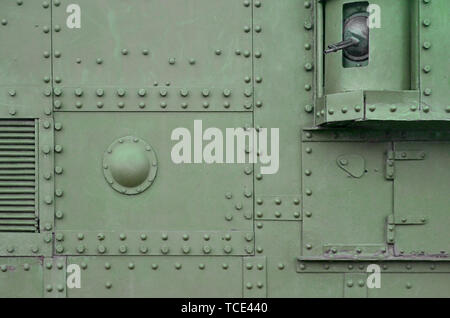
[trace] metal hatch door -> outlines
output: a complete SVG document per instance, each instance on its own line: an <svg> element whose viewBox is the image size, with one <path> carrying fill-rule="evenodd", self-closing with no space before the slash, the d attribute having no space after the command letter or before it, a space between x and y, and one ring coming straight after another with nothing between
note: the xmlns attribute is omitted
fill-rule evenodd
<svg viewBox="0 0 450 318"><path fill-rule="evenodd" d="M450 196L445 187L450 182L450 142L395 142L395 152L401 159L395 160L394 203L395 241L395 256L434 257L447 258L450 250L450 236L448 232L450 225ZM420 152L421 156L412 156Z"/></svg>

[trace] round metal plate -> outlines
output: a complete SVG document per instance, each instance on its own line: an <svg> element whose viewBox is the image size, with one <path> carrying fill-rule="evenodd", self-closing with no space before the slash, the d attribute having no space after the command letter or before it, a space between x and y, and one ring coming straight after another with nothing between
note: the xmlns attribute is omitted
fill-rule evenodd
<svg viewBox="0 0 450 318"><path fill-rule="evenodd" d="M103 173L107 182L113 189L122 194L131 195L135 195L143 192L152 185L156 177L158 165L156 155L154 150L150 145L140 138L132 136L127 136L115 140L108 148L103 156Z"/></svg>

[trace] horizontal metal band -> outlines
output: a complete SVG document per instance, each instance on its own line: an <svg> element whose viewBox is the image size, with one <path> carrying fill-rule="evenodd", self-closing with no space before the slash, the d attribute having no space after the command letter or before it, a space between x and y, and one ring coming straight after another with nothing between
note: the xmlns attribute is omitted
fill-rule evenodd
<svg viewBox="0 0 450 318"><path fill-rule="evenodd" d="M55 253L59 255L235 255L254 255L254 234L250 231L141 231L125 232L97 231L93 232L79 231L57 231L55 234Z"/></svg>

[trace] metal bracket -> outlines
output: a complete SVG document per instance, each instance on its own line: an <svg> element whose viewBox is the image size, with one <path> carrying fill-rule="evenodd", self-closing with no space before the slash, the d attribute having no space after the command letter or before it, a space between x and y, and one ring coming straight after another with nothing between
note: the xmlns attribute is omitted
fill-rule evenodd
<svg viewBox="0 0 450 318"><path fill-rule="evenodd" d="M386 156L385 177L388 180L395 180L395 161L406 160L410 161L415 160L425 160L426 156L425 152L422 151L405 150L401 151L388 151Z"/></svg>

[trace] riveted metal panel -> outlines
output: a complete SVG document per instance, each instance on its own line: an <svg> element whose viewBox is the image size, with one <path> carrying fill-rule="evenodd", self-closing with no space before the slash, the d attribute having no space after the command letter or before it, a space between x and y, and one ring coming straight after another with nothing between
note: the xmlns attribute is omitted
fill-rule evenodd
<svg viewBox="0 0 450 318"><path fill-rule="evenodd" d="M367 274L359 273L345 273L344 276L344 298L366 298L368 289L366 285Z"/></svg>
<svg viewBox="0 0 450 318"><path fill-rule="evenodd" d="M42 288L43 284L43 273L42 258L34 258L2 257L0 260L0 298L13 298L20 297L35 298L44 296Z"/></svg>
<svg viewBox="0 0 450 318"><path fill-rule="evenodd" d="M350 273L354 272L361 273L366 273L369 265L374 264L379 265L382 273L402 273L406 272L417 273L450 273L450 266L449 262L432 260L423 261L402 259L401 257L392 257L386 261L378 262L380 261L347 261L343 260L335 261L307 261L299 260L297 264L297 272L302 273Z"/></svg>
<svg viewBox="0 0 450 318"><path fill-rule="evenodd" d="M0 233L0 256L50 256L52 253L52 244L53 240L52 233Z"/></svg>
<svg viewBox="0 0 450 318"><path fill-rule="evenodd" d="M229 0L211 1L207 0L155 1L140 0L131 2L114 0L90 1L82 0L77 2L81 10L82 17L81 28L68 29L65 25L67 17L65 9L70 2L64 1L53 9L54 80L54 84L61 94L57 96L55 108L65 111L156 111L160 110L177 111L225 111L230 110L247 111L252 109L252 37L251 33L252 17L251 6L245 6L241 0Z"/></svg>
<svg viewBox="0 0 450 318"><path fill-rule="evenodd" d="M51 103L50 95L51 91L51 11L49 1L22 1L19 5L18 1L2 1L0 8L1 15L0 20L0 36L2 40L2 46L0 50L0 105L0 116L7 118L30 118L44 116L44 110L49 111Z"/></svg>
<svg viewBox="0 0 450 318"><path fill-rule="evenodd" d="M262 298L267 297L267 274L266 269L267 265L265 256L257 256L253 257L243 257L243 292L244 298Z"/></svg>
<svg viewBox="0 0 450 318"><path fill-rule="evenodd" d="M4 90L5 86L12 85L16 87L33 86L44 86L44 77L50 77L51 67L51 60L50 56L51 46L51 9L48 1L22 1L21 5L15 1L2 1L0 6L2 14L0 28L0 34L3 43L0 53L0 84L4 93L9 92Z"/></svg>
<svg viewBox="0 0 450 318"><path fill-rule="evenodd" d="M66 257L53 257L51 258L44 258L42 261L44 282L43 283L43 289L44 297L49 298L62 298L66 297L67 290L66 279Z"/></svg>
<svg viewBox="0 0 450 318"><path fill-rule="evenodd" d="M450 65L448 61L450 46L450 40L448 36L448 31L449 25L448 18L449 10L447 1L437 0L433 1L420 1L418 23L420 28L418 42L420 49L420 85L421 91L422 111L426 117L438 120L450 120L450 108L448 100L448 95L450 84L448 76L450 72Z"/></svg>
<svg viewBox="0 0 450 318"><path fill-rule="evenodd" d="M341 5L355 0L172 0L79 0L82 28L68 28L71 0L13 0L0 3L0 105L0 118L35 122L37 179L35 195L39 219L37 233L0 233L0 296L11 297L425 297L449 295L448 226L445 191L448 181L448 79L446 23L449 2L444 0L374 0L369 3L381 5L382 28L371 30L370 68L346 69L352 78L330 73L330 62L340 61L340 52L322 59L325 33L340 37ZM202 118L204 127L222 128L249 127L279 129L279 170L273 174L261 175L261 164L174 164L170 157L172 147L171 132L179 126L193 131L193 121ZM116 174L116 149L125 149L134 155L127 158L146 171L144 182L133 184L141 175ZM81 266L81 288L66 289L67 265ZM369 264L380 265L382 289L365 287ZM2 221L13 215L2 207L15 205L6 194L0 201ZM0 177L0 192L11 190ZM15 161L15 154L8 154L1 162ZM314 126L334 123L335 128ZM18 172L15 189L23 177Z"/></svg>
<svg viewBox="0 0 450 318"><path fill-rule="evenodd" d="M342 297L343 284L342 274L334 273L325 274L325 273L316 274L305 271L305 273L297 273L297 264L294 255L299 255L301 248L301 242L297 239L291 239L294 237L301 237L301 223L290 221L256 221L255 240L257 244L256 251L259 255L265 255L267 262L267 296L271 298L286 297L290 298L301 297Z"/></svg>
<svg viewBox="0 0 450 318"><path fill-rule="evenodd" d="M394 198L394 213L396 221L395 232L395 254L401 256L409 256L417 258L426 257L433 257L448 259L450 243L450 239L447 230L449 226L448 209L450 205L450 199L445 191L441 190L441 185L446 184L450 181L449 165L450 161L450 143L444 142L425 143L421 142L396 142L394 145L396 153L402 153L408 150L414 150L422 152L424 156L423 160L395 160ZM407 223L416 223L411 225Z"/></svg>
<svg viewBox="0 0 450 318"><path fill-rule="evenodd" d="M270 128L279 128L279 147L280 151L279 168L275 174L260 175L260 164L255 165L255 187L256 201L259 197L265 202L256 209L263 214L263 218L276 218L275 212L281 212L280 218L294 219L293 200L299 196L300 192L299 166L300 148L298 142L298 133L301 126L312 125L313 85L314 62L313 57L314 48L313 35L314 31L313 12L314 4L310 1L302 1L290 0L276 1L265 0L253 2L253 27L254 79L255 91L254 102L255 106L254 119L255 127L268 128L270 136ZM277 210L270 206L272 199L267 200L267 197L278 197L283 201Z"/></svg>
<svg viewBox="0 0 450 318"><path fill-rule="evenodd" d="M376 298L380 297L385 298L421 298L446 297L450 294L450 276L446 273L438 273L434 274L428 273L418 273L414 274L410 273L388 273L384 274L381 274L381 288L368 289L368 298Z"/></svg>
<svg viewBox="0 0 450 318"><path fill-rule="evenodd" d="M371 143L369 148L366 143L350 142L344 143L321 142L319 143L303 143L303 152L303 226L302 255L305 259L312 258L352 258L357 259L385 257L387 251L384 235L384 225L385 219L392 211L392 184L384 179L384 152L391 147L390 143ZM352 174L350 170L354 166L361 171L359 175ZM357 162L353 157L360 158ZM363 166L359 165L362 159Z"/></svg>
<svg viewBox="0 0 450 318"><path fill-rule="evenodd" d="M255 218L259 220L295 220L299 221L302 217L301 212L301 204L300 195L284 195L280 196L258 196L256 199L255 214Z"/></svg>
<svg viewBox="0 0 450 318"><path fill-rule="evenodd" d="M78 264L81 268L81 288L68 289L67 297L184 297L188 295L192 297L242 297L242 258L236 257L138 257L69 257L66 264Z"/></svg>
<svg viewBox="0 0 450 318"><path fill-rule="evenodd" d="M55 227L59 230L86 231L134 231L138 230L175 231L231 231L252 231L253 225L252 175L251 164L218 164L214 165L200 164L173 164L171 157L171 136L172 130L178 127L192 128L196 115L176 115L155 114L143 116L139 114L130 114L120 117L116 114L85 113L61 114L57 113L56 120L62 127L56 134L56 144L60 149L55 158L56 181L55 185L57 222ZM103 157L110 144L124 136L135 136L144 140L152 146L158 160L158 172L152 185L140 193L119 193L109 185L103 174ZM245 120L237 113L219 117L203 115L203 129L209 127L244 127L249 120ZM212 179L221 181L212 187L210 183ZM91 220L86 224L85 219Z"/></svg>
<svg viewBox="0 0 450 318"><path fill-rule="evenodd" d="M55 248L55 254L72 255L177 255L195 256L204 255L208 256L219 255L252 255L254 252L254 240L252 231L237 231L233 230L220 232L216 231L143 231L138 232L134 231L88 231L81 230L77 231L56 231L55 236L56 243Z"/></svg>

